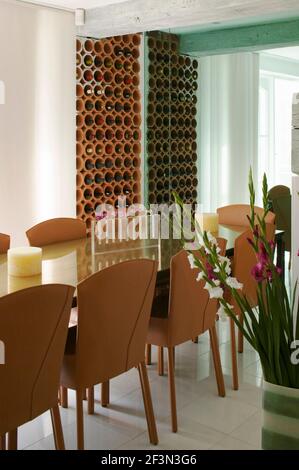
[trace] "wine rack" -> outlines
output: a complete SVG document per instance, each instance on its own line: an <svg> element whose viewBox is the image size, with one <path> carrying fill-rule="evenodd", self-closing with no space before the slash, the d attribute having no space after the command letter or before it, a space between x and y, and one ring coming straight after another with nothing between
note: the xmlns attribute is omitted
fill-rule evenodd
<svg viewBox="0 0 299 470"><path fill-rule="evenodd" d="M185 203L195 204L197 200L197 124L196 118L197 112L197 99L196 92L198 84L198 64L197 60L179 54L179 40L177 36L161 32L148 33L147 43L149 71L148 78L147 132L148 203L153 204L167 203L172 200L171 192L176 191Z"/></svg>
<svg viewBox="0 0 299 470"><path fill-rule="evenodd" d="M76 117L77 133L76 140L77 192L77 217L86 222L87 232L90 232L91 222L94 216L97 206L104 203L112 205L117 209L118 197L123 196L126 202L126 206L140 202L141 194L140 174L141 154L141 97L139 85L140 81L140 66L139 59L141 38L139 34L134 34L101 39L77 38L76 57L77 97L76 106L77 112Z"/></svg>

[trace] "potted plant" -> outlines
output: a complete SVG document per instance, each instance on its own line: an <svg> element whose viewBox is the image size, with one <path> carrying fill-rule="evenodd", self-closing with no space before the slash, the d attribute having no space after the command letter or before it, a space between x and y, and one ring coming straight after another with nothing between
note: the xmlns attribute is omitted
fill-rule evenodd
<svg viewBox="0 0 299 470"><path fill-rule="evenodd" d="M242 286L237 279L231 276L230 259L219 255L219 249L215 238L209 233L201 231L194 218L192 224L201 247L199 257L195 251L189 251L189 259L191 268L199 268L198 280L202 279L206 281L205 288L210 292L210 297L217 298L219 302L219 316L227 315L232 317L238 328L242 331L244 336L259 355L263 372L263 414L262 449L299 449L299 326L298 303L296 297L297 281L293 290L292 301L290 299L279 269L275 264L274 259L275 243L267 240L265 219L270 207L268 193L267 180L265 174L263 182L263 198L264 214L261 218L254 212L255 194L251 171L250 170L249 181L251 214L249 218L250 227L252 231L252 239L247 239L256 255L256 263L252 268L252 274L257 282L257 295L258 303L257 307L252 308L247 298L242 292ZM233 308L227 301L226 291L231 293L243 316L245 323L241 324ZM175 195L176 202L183 207L182 201Z"/></svg>

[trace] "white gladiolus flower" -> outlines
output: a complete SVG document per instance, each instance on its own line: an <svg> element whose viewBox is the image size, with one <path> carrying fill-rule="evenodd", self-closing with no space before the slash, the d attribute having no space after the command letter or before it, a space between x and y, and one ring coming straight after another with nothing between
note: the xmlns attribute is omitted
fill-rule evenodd
<svg viewBox="0 0 299 470"><path fill-rule="evenodd" d="M221 256L220 254L219 259L222 263L226 262L229 266L231 263L231 262L229 258L225 256Z"/></svg>
<svg viewBox="0 0 299 470"><path fill-rule="evenodd" d="M219 273L220 271L220 269L217 265L214 269L215 274L216 273Z"/></svg>
<svg viewBox="0 0 299 470"><path fill-rule="evenodd" d="M191 253L190 255L189 253L188 258L190 265L191 269L195 269L196 268L194 256Z"/></svg>
<svg viewBox="0 0 299 470"><path fill-rule="evenodd" d="M228 276L231 274L231 269L227 264L225 267L225 271Z"/></svg>
<svg viewBox="0 0 299 470"><path fill-rule="evenodd" d="M243 288L243 284L239 283L237 279L233 277L228 277L226 280L227 285L232 288L237 289L241 289Z"/></svg>
<svg viewBox="0 0 299 470"><path fill-rule="evenodd" d="M215 286L219 286L220 285L220 281L219 279L215 279L214 281L213 279L213 284L214 282ZM213 287L211 284L207 282L204 288L208 290Z"/></svg>
<svg viewBox="0 0 299 470"><path fill-rule="evenodd" d="M226 263L225 267L225 271L227 275L230 275L231 273L231 262L229 258L224 256L219 256L219 260L222 264Z"/></svg>
<svg viewBox="0 0 299 470"><path fill-rule="evenodd" d="M220 287L212 287L209 291L210 298L214 298L216 299L223 298L223 293L224 293L222 288Z"/></svg>
<svg viewBox="0 0 299 470"><path fill-rule="evenodd" d="M196 281L198 281L198 282L204 279L204 273L205 272L201 271L198 273L197 279L196 277Z"/></svg>
<svg viewBox="0 0 299 470"><path fill-rule="evenodd" d="M202 247L204 245L203 238L201 234L196 234L198 244Z"/></svg>
<svg viewBox="0 0 299 470"><path fill-rule="evenodd" d="M208 290L210 298L222 298L224 293L222 288L218 285L220 285L220 281L219 280L215 280L214 282L215 286L213 286L207 282L204 287L204 288Z"/></svg>
<svg viewBox="0 0 299 470"><path fill-rule="evenodd" d="M213 245L217 245L217 241L215 237L209 232L206 232L207 237L209 242ZM198 234L197 236L199 244L202 246L205 246L205 243L203 238L203 234Z"/></svg>
<svg viewBox="0 0 299 470"><path fill-rule="evenodd" d="M217 243L217 241L215 237L209 232L207 232L207 237L209 241L210 242L214 245L218 244Z"/></svg>

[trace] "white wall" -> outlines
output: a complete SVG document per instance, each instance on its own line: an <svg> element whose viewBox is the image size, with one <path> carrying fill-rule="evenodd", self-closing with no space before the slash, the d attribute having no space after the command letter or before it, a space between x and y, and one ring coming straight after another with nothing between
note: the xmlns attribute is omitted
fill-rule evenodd
<svg viewBox="0 0 299 470"><path fill-rule="evenodd" d="M73 13L19 3L14 1L0 1L0 80L5 86L5 104L0 104L0 232L11 234L13 246L25 243L25 230L37 222L53 217L75 215L75 186L76 182L75 153L75 26Z"/></svg>

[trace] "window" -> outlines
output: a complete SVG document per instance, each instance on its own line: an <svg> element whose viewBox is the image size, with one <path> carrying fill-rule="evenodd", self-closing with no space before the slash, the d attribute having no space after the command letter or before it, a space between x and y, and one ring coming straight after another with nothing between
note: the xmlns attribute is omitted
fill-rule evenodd
<svg viewBox="0 0 299 470"><path fill-rule="evenodd" d="M259 103L259 143L257 201L260 205L262 200L261 187L262 178L265 171L267 175L269 187L280 184L291 187L291 140L292 118L292 102L293 94L299 91L299 78L293 78L286 76L264 72L262 70L260 78Z"/></svg>

